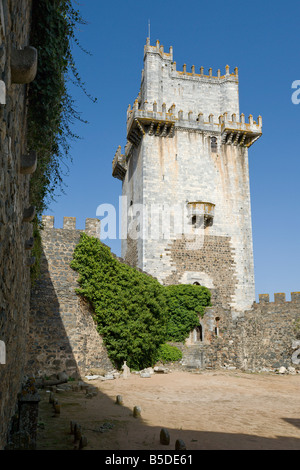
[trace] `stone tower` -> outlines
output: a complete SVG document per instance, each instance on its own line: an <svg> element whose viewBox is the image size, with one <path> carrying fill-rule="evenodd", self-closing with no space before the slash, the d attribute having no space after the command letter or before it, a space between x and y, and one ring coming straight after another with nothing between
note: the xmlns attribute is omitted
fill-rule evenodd
<svg viewBox="0 0 300 470"><path fill-rule="evenodd" d="M239 112L238 79L238 68L231 74L228 65L222 75L219 69L215 77L210 68L207 76L201 67L198 73L193 65L189 73L184 65L180 71L175 68L172 46L167 53L158 41L152 47L148 39L144 49L144 66L139 94L132 107L127 110L127 142L124 153L118 148L113 161L113 176L122 180L122 258L154 276L163 284L190 283L204 285L211 289L216 302L239 313L250 308L255 298L248 158L248 149L262 134L262 121L260 115L255 122L252 115L245 122L245 116Z"/></svg>

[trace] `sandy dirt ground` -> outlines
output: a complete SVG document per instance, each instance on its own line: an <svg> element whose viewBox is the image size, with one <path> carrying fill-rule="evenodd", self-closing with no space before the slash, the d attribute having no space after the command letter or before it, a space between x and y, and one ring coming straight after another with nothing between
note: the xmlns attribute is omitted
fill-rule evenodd
<svg viewBox="0 0 300 470"><path fill-rule="evenodd" d="M76 421L81 425L83 434L87 437L88 445L82 450L175 450L175 440L181 439L185 442L187 450L300 450L300 375L251 374L235 371L205 371L198 373L174 371L167 374L155 374L146 379L133 374L127 379L120 378L106 381L94 380L85 382L97 389L98 393L92 398L87 398L85 390L56 392L55 396L61 406L60 415L55 414L49 400L49 392L41 390L37 450L76 449L77 445L70 431L70 420ZM171 438L169 446L162 445L159 438L161 428L167 428ZM141 418L133 417L133 406L141 407ZM117 394L123 397L123 407L115 403Z"/></svg>

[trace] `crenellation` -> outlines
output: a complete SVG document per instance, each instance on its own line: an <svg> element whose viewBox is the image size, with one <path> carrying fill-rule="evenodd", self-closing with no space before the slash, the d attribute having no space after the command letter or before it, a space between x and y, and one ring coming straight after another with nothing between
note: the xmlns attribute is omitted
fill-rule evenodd
<svg viewBox="0 0 300 470"><path fill-rule="evenodd" d="M101 223L99 219L93 218L86 218L85 227L85 233L88 235L96 238L100 238L100 233Z"/></svg>
<svg viewBox="0 0 300 470"><path fill-rule="evenodd" d="M279 304L285 304L289 305L292 303L299 303L300 301L300 292L291 292L291 301L286 300L286 294L284 293L274 293L274 300L270 302L270 295L268 294L259 294L259 303L255 305L264 304L274 304L272 305Z"/></svg>
<svg viewBox="0 0 300 470"><path fill-rule="evenodd" d="M291 292L291 302L299 303L300 301L300 292Z"/></svg>
<svg viewBox="0 0 300 470"><path fill-rule="evenodd" d="M63 229L68 230L76 230L76 218L74 217L63 217Z"/></svg>
<svg viewBox="0 0 300 470"><path fill-rule="evenodd" d="M84 230L76 228L76 217L63 217L63 227L62 229L54 227L54 216L42 215L42 225L44 230L48 231L52 231L53 233L57 232L61 232L61 230L68 232L72 231L76 236L85 231L86 234L93 237L100 238L100 229L101 223L100 219L94 218L86 218L85 223L85 228ZM70 234L66 235L69 236Z"/></svg>
<svg viewBox="0 0 300 470"><path fill-rule="evenodd" d="M274 303L279 303L286 302L286 297L285 293L274 293Z"/></svg>

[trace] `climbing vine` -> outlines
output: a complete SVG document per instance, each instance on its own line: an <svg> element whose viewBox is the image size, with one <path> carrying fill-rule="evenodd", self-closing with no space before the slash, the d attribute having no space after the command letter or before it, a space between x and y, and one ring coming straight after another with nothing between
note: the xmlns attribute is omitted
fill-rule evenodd
<svg viewBox="0 0 300 470"><path fill-rule="evenodd" d="M28 151L36 151L38 159L37 169L31 178L30 187L30 201L36 207L37 217L34 223L36 231L40 226L40 217L49 202L55 196L57 188L63 192L63 181L68 165L72 160L70 153L70 143L80 137L71 130L75 121L85 122L75 107L74 100L68 90L68 85L72 83L81 88L88 98L95 102L96 100L87 93L85 84L81 79L75 63L72 51L74 44L80 46L79 42L76 36L77 27L86 23L79 12L73 5L71 0L33 0L32 9L32 23L30 43L38 49L38 70L35 80L30 84L28 92L28 130L27 135Z"/></svg>

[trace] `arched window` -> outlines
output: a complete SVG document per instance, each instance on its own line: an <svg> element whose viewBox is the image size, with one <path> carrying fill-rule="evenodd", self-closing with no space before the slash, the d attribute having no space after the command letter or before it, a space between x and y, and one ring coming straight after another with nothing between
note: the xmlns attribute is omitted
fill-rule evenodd
<svg viewBox="0 0 300 470"><path fill-rule="evenodd" d="M195 285L200 285L198 286L202 285L198 282L196 281L192 284Z"/></svg>
<svg viewBox="0 0 300 470"><path fill-rule="evenodd" d="M211 152L216 153L217 151L217 138L215 137L211 137Z"/></svg>

